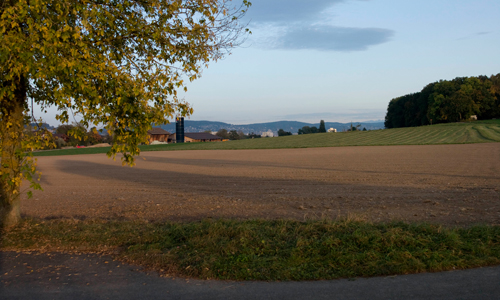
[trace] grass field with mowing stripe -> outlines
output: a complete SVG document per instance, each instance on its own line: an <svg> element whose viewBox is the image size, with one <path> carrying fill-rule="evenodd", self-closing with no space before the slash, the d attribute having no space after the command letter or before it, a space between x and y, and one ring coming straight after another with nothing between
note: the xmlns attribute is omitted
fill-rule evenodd
<svg viewBox="0 0 500 300"><path fill-rule="evenodd" d="M166 145L140 145L141 151L163 151L186 150L225 150L258 149L303 148L328 147L357 146L407 145L454 144L500 142L500 120L488 120L463 123L440 124L429 126L353 132L335 133L323 133L271 138L264 138L224 142L172 144ZM109 147L102 148L86 148L43 151L35 152L34 156L48 156L105 153L109 152Z"/></svg>
<svg viewBox="0 0 500 300"><path fill-rule="evenodd" d="M312 221L308 222L251 220L247 221L223 220L186 223L152 223L125 221L26 220L5 234L0 249L17 251L30 250L108 253L118 259L147 267L165 274L230 280L314 280L389 275L441 271L500 264L500 226L477 226L469 228L448 229L435 225L411 225L402 223L380 224L352 221Z"/></svg>

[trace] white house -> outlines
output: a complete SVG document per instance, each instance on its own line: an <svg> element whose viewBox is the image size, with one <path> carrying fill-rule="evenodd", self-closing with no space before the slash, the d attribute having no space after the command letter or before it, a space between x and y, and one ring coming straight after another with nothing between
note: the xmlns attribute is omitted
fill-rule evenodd
<svg viewBox="0 0 500 300"><path fill-rule="evenodd" d="M328 132L332 133L336 133L337 131L337 129L333 128L331 128L327 130Z"/></svg>
<svg viewBox="0 0 500 300"><path fill-rule="evenodd" d="M274 133L270 130L266 131L268 132L263 132L261 135L261 137L274 137Z"/></svg>

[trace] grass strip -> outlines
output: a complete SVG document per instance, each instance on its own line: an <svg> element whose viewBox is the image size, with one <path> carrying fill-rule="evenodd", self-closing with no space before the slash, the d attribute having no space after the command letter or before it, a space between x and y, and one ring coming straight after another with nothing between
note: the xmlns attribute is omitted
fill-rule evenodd
<svg viewBox="0 0 500 300"><path fill-rule="evenodd" d="M190 223L151 223L134 221L72 220L42 220L26 219L18 226L4 233L1 250L92 252L111 254L116 258L167 274L173 274L201 278L240 280L314 280L402 274L451 270L500 264L500 226L476 226L468 228L445 228L437 225L396 223L381 224L353 221L313 221L303 222L279 220L275 221L261 220L238 221L232 220L208 220Z"/></svg>

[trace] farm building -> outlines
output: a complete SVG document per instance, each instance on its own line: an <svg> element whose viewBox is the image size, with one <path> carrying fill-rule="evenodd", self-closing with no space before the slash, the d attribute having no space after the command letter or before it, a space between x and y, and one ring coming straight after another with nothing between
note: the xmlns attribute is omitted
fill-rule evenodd
<svg viewBox="0 0 500 300"><path fill-rule="evenodd" d="M274 137L274 133L270 130L266 131L268 132L263 132L261 133L261 137Z"/></svg>
<svg viewBox="0 0 500 300"><path fill-rule="evenodd" d="M168 139L171 134L163 129L158 127L156 128L152 128L152 129L148 131L149 139L148 139L150 144L155 141L162 142L167 142Z"/></svg>
<svg viewBox="0 0 500 300"><path fill-rule="evenodd" d="M329 130L328 128L328 132L332 133L336 133L337 131L338 130L334 128L330 128Z"/></svg>
<svg viewBox="0 0 500 300"><path fill-rule="evenodd" d="M214 142L227 141L227 139L224 139L218 136L208 133L200 132L202 133L185 133L184 135L185 141L186 143L191 142ZM172 142L176 141L176 134L172 134L171 136L170 134L168 141Z"/></svg>

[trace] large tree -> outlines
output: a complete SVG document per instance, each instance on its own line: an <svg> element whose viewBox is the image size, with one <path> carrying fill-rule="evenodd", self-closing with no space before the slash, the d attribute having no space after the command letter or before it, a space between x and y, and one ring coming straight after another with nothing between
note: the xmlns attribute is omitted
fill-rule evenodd
<svg viewBox="0 0 500 300"><path fill-rule="evenodd" d="M232 140L239 140L240 138L240 137L239 133L235 130L231 130L229 133L229 139Z"/></svg>
<svg viewBox="0 0 500 300"><path fill-rule="evenodd" d="M58 120L65 124L73 111L81 116L83 125L88 128L104 124L115 140L109 156L123 153L123 164L133 164L133 156L139 153L138 144L144 140L152 123L164 123L176 115L188 116L194 111L188 104L177 97L177 90L184 87L184 80L195 80L208 62L219 59L240 42L245 29L239 23L250 3L244 0L242 4L234 5L229 0L1 0L0 5L0 128L1 158L0 181L0 222L6 227L19 221L19 196L22 179L28 179L37 187L32 177L36 167L27 150L33 147L24 128L28 120L27 115L28 101L33 101L44 108L54 105L59 111Z"/></svg>
<svg viewBox="0 0 500 300"><path fill-rule="evenodd" d="M229 132L225 129L219 129L216 134L218 136L224 139L229 139Z"/></svg>

